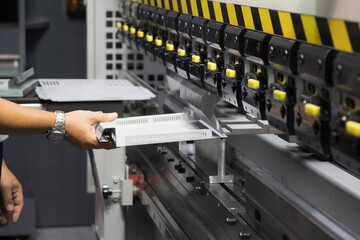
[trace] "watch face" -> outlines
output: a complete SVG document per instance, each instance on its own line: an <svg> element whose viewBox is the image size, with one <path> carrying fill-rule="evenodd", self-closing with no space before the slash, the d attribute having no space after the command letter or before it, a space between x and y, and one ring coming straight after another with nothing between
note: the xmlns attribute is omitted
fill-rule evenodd
<svg viewBox="0 0 360 240"><path fill-rule="evenodd" d="M59 132L55 132L51 133L49 136L48 134L48 139L53 142L61 142L63 141L65 137L63 133Z"/></svg>

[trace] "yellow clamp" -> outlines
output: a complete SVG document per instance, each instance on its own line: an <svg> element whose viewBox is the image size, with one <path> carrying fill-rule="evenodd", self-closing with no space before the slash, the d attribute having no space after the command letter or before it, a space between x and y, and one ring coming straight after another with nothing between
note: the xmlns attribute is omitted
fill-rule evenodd
<svg viewBox="0 0 360 240"><path fill-rule="evenodd" d="M186 55L186 51L184 49L180 48L178 48L177 53L179 56L184 57Z"/></svg>
<svg viewBox="0 0 360 240"><path fill-rule="evenodd" d="M134 35L134 33L135 35L137 31L135 27L131 27L130 29L130 33Z"/></svg>
<svg viewBox="0 0 360 240"><path fill-rule="evenodd" d="M125 32L129 31L129 26L126 24L124 24L123 29Z"/></svg>
<svg viewBox="0 0 360 240"><path fill-rule="evenodd" d="M216 71L217 70L217 66L216 63L212 62L208 62L207 64L207 68L212 71Z"/></svg>
<svg viewBox="0 0 360 240"><path fill-rule="evenodd" d="M163 45L163 44L162 40L157 38L156 40L155 38L155 45L159 47Z"/></svg>
<svg viewBox="0 0 360 240"><path fill-rule="evenodd" d="M200 56L196 55L192 55L192 62L196 63L200 63Z"/></svg>
<svg viewBox="0 0 360 240"><path fill-rule="evenodd" d="M306 103L308 104L305 104L305 113L310 116L317 117L319 117L321 112L321 110L320 106L315 105L310 103Z"/></svg>
<svg viewBox="0 0 360 240"><path fill-rule="evenodd" d="M226 77L231 78L235 78L236 74L236 71L232 69L228 68L227 70L226 68Z"/></svg>
<svg viewBox="0 0 360 240"><path fill-rule="evenodd" d="M174 51L174 45L173 44L167 43L166 45L166 49L169 51Z"/></svg>
<svg viewBox="0 0 360 240"><path fill-rule="evenodd" d="M144 36L144 32L143 31L139 29L137 33L137 35L139 38L143 38Z"/></svg>
<svg viewBox="0 0 360 240"><path fill-rule="evenodd" d="M248 87L249 87L256 90L259 89L260 89L260 81L253 79L248 79Z"/></svg>
<svg viewBox="0 0 360 240"><path fill-rule="evenodd" d="M152 41L153 43L153 36L149 34L147 35L146 36L146 41L151 43Z"/></svg>
<svg viewBox="0 0 360 240"><path fill-rule="evenodd" d="M276 100L284 102L286 99L286 92L279 90L274 90L273 93L273 98Z"/></svg>
<svg viewBox="0 0 360 240"><path fill-rule="evenodd" d="M358 138L360 138L360 124L359 122L351 121L347 121L346 124L346 132L349 134Z"/></svg>
<svg viewBox="0 0 360 240"><path fill-rule="evenodd" d="M117 28L121 28L122 27L122 23L121 22L117 22L116 24Z"/></svg>

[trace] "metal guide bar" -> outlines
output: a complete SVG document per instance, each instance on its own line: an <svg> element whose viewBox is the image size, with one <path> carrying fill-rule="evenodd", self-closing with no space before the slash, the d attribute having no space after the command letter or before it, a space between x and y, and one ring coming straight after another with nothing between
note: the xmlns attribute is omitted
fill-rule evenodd
<svg viewBox="0 0 360 240"><path fill-rule="evenodd" d="M308 15L268 9L247 6L208 0L139 0L141 3L182 13L191 15L246 28L260 31L271 34L279 35L287 38L299 40L318 45L332 47L338 50L349 52L356 52L360 53L360 23Z"/></svg>

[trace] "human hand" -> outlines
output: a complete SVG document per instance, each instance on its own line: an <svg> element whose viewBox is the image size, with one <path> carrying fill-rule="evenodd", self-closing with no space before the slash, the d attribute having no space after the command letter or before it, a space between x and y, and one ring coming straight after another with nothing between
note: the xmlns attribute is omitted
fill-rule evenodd
<svg viewBox="0 0 360 240"><path fill-rule="evenodd" d="M91 149L112 149L116 147L113 142L100 143L96 137L94 123L113 121L118 117L117 113L103 113L87 111L74 111L65 114L65 130L67 134L67 139L70 143L79 148L84 150Z"/></svg>
<svg viewBox="0 0 360 240"><path fill-rule="evenodd" d="M18 180L7 167L4 160L2 160L2 169L0 185L1 196L0 197L0 208L1 224L6 224L12 216L12 222L15 223L17 222L20 216L24 203L23 192L22 187Z"/></svg>

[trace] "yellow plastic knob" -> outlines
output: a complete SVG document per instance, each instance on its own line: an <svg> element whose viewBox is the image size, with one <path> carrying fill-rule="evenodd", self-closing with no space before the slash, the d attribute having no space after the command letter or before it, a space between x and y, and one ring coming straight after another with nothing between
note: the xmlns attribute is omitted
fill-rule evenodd
<svg viewBox="0 0 360 240"><path fill-rule="evenodd" d="M306 104L305 105L305 113L310 116L317 117L319 117L321 112L321 110L320 106L315 105L310 103Z"/></svg>
<svg viewBox="0 0 360 240"><path fill-rule="evenodd" d="M216 71L217 70L217 66L216 63L212 62L208 62L207 64L207 68L212 71Z"/></svg>
<svg viewBox="0 0 360 240"><path fill-rule="evenodd" d="M122 27L122 23L121 22L117 22L116 26L118 27L116 28L121 28Z"/></svg>
<svg viewBox="0 0 360 240"><path fill-rule="evenodd" d="M279 90L274 90L273 93L273 98L279 101L280 101L284 102L286 99L286 92Z"/></svg>
<svg viewBox="0 0 360 240"><path fill-rule="evenodd" d="M226 76L229 78L235 78L236 74L236 71L232 69L228 68L227 70L226 68Z"/></svg>
<svg viewBox="0 0 360 240"><path fill-rule="evenodd" d="M146 41L151 43L152 41L153 43L153 36L148 34L146 37Z"/></svg>
<svg viewBox="0 0 360 240"><path fill-rule="evenodd" d="M139 29L137 33L137 35L139 38L143 38L144 36L144 32L143 31Z"/></svg>
<svg viewBox="0 0 360 240"><path fill-rule="evenodd" d="M169 51L174 51L174 45L173 44L167 43L166 45L166 49Z"/></svg>
<svg viewBox="0 0 360 240"><path fill-rule="evenodd" d="M179 56L184 57L186 55L186 51L184 49L178 48L177 53Z"/></svg>
<svg viewBox="0 0 360 240"><path fill-rule="evenodd" d="M196 55L192 55L192 62L196 63L200 63L200 56Z"/></svg>
<svg viewBox="0 0 360 240"><path fill-rule="evenodd" d="M260 81L253 79L248 79L248 87L249 87L256 90L259 89L260 89Z"/></svg>
<svg viewBox="0 0 360 240"><path fill-rule="evenodd" d="M125 32L129 31L129 26L126 24L124 24L123 29Z"/></svg>
<svg viewBox="0 0 360 240"><path fill-rule="evenodd" d="M161 39L156 39L155 41L155 45L159 47L163 45L163 43Z"/></svg>
<svg viewBox="0 0 360 240"><path fill-rule="evenodd" d="M130 33L134 35L134 33L135 35L137 31L135 27L131 27L130 29Z"/></svg>
<svg viewBox="0 0 360 240"><path fill-rule="evenodd" d="M347 121L346 124L346 132L349 134L358 138L360 138L360 124L359 122L351 121Z"/></svg>

